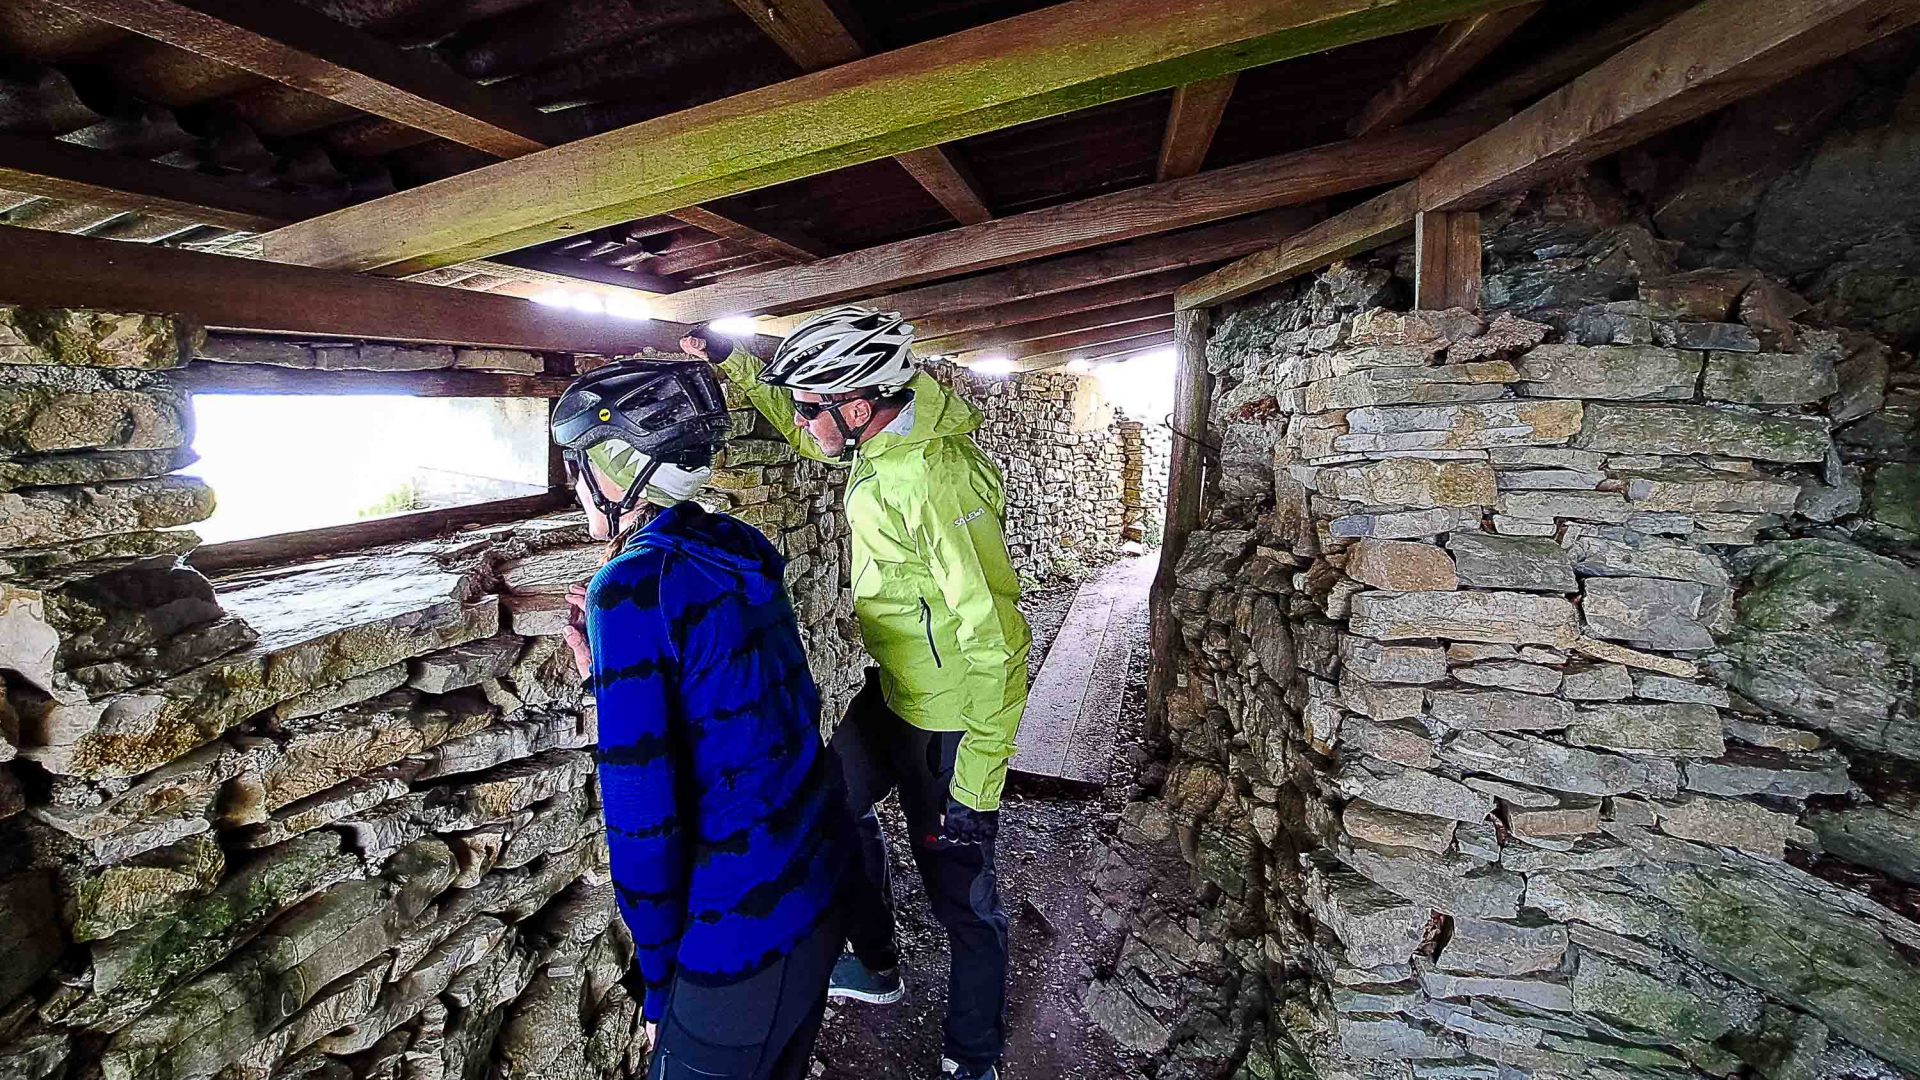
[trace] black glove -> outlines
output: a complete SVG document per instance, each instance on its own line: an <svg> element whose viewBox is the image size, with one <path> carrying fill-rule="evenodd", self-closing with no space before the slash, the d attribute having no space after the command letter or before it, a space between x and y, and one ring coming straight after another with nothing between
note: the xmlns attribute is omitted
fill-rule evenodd
<svg viewBox="0 0 1920 1080"><path fill-rule="evenodd" d="M968 846L990 843L997 837L999 812L974 810L950 798L942 828L941 839L949 843Z"/></svg>
<svg viewBox="0 0 1920 1080"><path fill-rule="evenodd" d="M706 357L711 362L717 364L728 360L737 345L731 337L717 330L709 323L689 331L689 336L704 342L706 346Z"/></svg>

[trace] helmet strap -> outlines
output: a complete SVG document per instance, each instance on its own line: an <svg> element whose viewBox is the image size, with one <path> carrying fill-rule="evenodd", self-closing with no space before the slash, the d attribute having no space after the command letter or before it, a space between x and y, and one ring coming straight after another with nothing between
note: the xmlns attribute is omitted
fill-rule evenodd
<svg viewBox="0 0 1920 1080"><path fill-rule="evenodd" d="M608 518L610 538L620 537L622 519L631 513L640 500L653 475L661 463L660 459L649 457L648 462L618 502L608 499L602 491L583 452L568 451L576 456L575 469L588 480L586 487L597 509Z"/></svg>
<svg viewBox="0 0 1920 1080"><path fill-rule="evenodd" d="M864 396L837 403L827 411L833 418L844 440L844 447L837 460L848 461L860 445L862 440L877 418L879 409L874 404L878 398ZM849 427L839 408L855 401L867 401L870 406L870 416L857 431Z"/></svg>

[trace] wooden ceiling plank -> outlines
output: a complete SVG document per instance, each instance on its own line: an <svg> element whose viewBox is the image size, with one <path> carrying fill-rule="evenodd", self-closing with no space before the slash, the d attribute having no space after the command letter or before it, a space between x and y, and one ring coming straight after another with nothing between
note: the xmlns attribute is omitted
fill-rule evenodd
<svg viewBox="0 0 1920 1080"><path fill-rule="evenodd" d="M447 70L422 53L406 51L297 3L264 3L259 0L52 0L62 7L322 97L502 158L516 158L555 146L559 139L544 115ZM741 239L754 236L756 242L785 254L797 249L787 241L768 236L707 209L689 206L679 219ZM301 217L250 227L271 228L333 209L326 207ZM818 248L796 256L802 262L830 251Z"/></svg>
<svg viewBox="0 0 1920 1080"><path fill-rule="evenodd" d="M857 60L868 52L857 36L825 0L734 0L735 5L766 32L803 71L814 71ZM972 175L955 155L936 145L896 156L895 161L961 224L973 224L993 217Z"/></svg>
<svg viewBox="0 0 1920 1080"><path fill-rule="evenodd" d="M1218 78L1180 87L1175 90L1156 169L1156 180L1163 181L1190 176L1200 172L1224 115L1237 80L1237 74L1229 74Z"/></svg>
<svg viewBox="0 0 1920 1080"><path fill-rule="evenodd" d="M747 224L738 214L724 215L703 207L688 207L674 212L673 216L725 239L732 240L776 254L800 263L810 262L836 253L833 248L814 238L793 230L781 229L777 233L768 226Z"/></svg>
<svg viewBox="0 0 1920 1080"><path fill-rule="evenodd" d="M214 329L618 355L650 347L675 350L683 328L671 324L622 320L548 307L508 296L66 234L0 226L0 304L173 313Z"/></svg>
<svg viewBox="0 0 1920 1080"><path fill-rule="evenodd" d="M515 157L544 149L552 143L542 114L493 93L418 54L411 54L297 3L253 0L53 0L60 6L315 95L502 157Z"/></svg>
<svg viewBox="0 0 1920 1080"><path fill-rule="evenodd" d="M1171 296L1143 298L1120 304L1028 322L1015 323L931 339L916 337L915 348L928 353L952 354L1013 345L1079 331L1096 329L1171 314L1173 310Z"/></svg>
<svg viewBox="0 0 1920 1080"><path fill-rule="evenodd" d="M1375 96L1349 125L1349 133L1356 137L1398 126L1414 118L1483 61L1541 8L1539 3L1471 16L1443 27L1438 36L1388 86Z"/></svg>
<svg viewBox="0 0 1920 1080"><path fill-rule="evenodd" d="M1094 341L1021 356L1013 359L1016 370L1029 371L1061 366L1079 360L1091 362L1163 347L1174 339L1175 317L1169 316L1146 323L1138 323L1122 328L1109 328L1108 332L1125 331L1124 336L1117 336L1105 341ZM1005 355L997 350L996 355Z"/></svg>
<svg viewBox="0 0 1920 1080"><path fill-rule="evenodd" d="M1503 195L1530 190L1542 182L1719 109L1920 21L1920 0L1705 0L1500 126L1441 159L1416 180L1320 224L1275 248L1246 257L1198 280L1176 294L1176 307L1182 310L1225 302L1408 234L1418 212L1477 210Z"/></svg>
<svg viewBox="0 0 1920 1080"><path fill-rule="evenodd" d="M235 230L262 231L336 209L337 203L249 186L236 181L50 139L0 133L0 189L121 210L160 214Z"/></svg>
<svg viewBox="0 0 1920 1080"><path fill-rule="evenodd" d="M934 340L951 335L1031 322L1090 311L1148 298L1170 296L1194 276L1189 269L1173 269L1150 274L1094 283L1087 287L1004 304L913 318L917 340Z"/></svg>
<svg viewBox="0 0 1920 1080"><path fill-rule="evenodd" d="M708 286L676 294L663 310L669 317L690 323L738 313L782 314L920 282L1103 245L1285 205L1296 205L1412 177L1493 124L1494 117L1447 117L1368 138L1329 145L934 234L870 248L721 285Z"/></svg>
<svg viewBox="0 0 1920 1080"><path fill-rule="evenodd" d="M490 261L568 279L588 281L663 295L681 290L683 285L646 269L625 270L602 263L589 262L541 251L531 250L501 254Z"/></svg>
<svg viewBox="0 0 1920 1080"><path fill-rule="evenodd" d="M1516 0L1071 0L1062 4L863 59L401 192L267 234L266 253L280 261L401 275L454 264L1031 121L1515 4Z"/></svg>

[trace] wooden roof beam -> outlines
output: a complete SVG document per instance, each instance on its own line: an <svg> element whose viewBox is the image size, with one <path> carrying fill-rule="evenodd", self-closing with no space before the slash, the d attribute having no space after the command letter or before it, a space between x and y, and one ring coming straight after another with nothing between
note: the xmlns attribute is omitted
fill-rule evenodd
<svg viewBox="0 0 1920 1080"><path fill-rule="evenodd" d="M74 307L176 314L214 329L606 354L630 353L649 347L673 351L684 328L668 323L629 321L548 307L515 297L133 243L0 226L0 303L40 307Z"/></svg>
<svg viewBox="0 0 1920 1080"><path fill-rule="evenodd" d="M1057 356L1064 362L1074 353L1096 347L1131 341L1173 329L1174 315L1169 311L1163 314L1026 341L1007 346L976 350L961 354L969 360L976 360L989 355L1018 362Z"/></svg>
<svg viewBox="0 0 1920 1080"><path fill-rule="evenodd" d="M921 282L1104 245L1277 207L1309 203L1340 194L1411 177L1496 123L1494 116L1447 117L1372 137L1316 148L906 240L717 285L688 290L663 301L663 314L688 323L739 313L782 314L895 289Z"/></svg>
<svg viewBox="0 0 1920 1080"><path fill-rule="evenodd" d="M1138 329L1148 324L1134 324L1127 335L1110 340L1034 354L1014 361L1015 370L1024 372L1042 370L1082 361L1088 364L1154 351L1174 342L1175 318L1168 317L1153 322L1159 329Z"/></svg>
<svg viewBox="0 0 1920 1080"><path fill-rule="evenodd" d="M915 349L930 353L952 354L1004 347L1075 332L1123 324L1173 313L1172 301L1169 295L1144 298L1116 305L1026 322L1022 322L928 339L916 335Z"/></svg>
<svg viewBox="0 0 1920 1080"><path fill-rule="evenodd" d="M1237 73L1180 87L1175 90L1156 170L1156 180L1163 181L1194 175L1200 171L1223 118L1237 79Z"/></svg>
<svg viewBox="0 0 1920 1080"><path fill-rule="evenodd" d="M1268 251L1257 253L1196 280L1176 293L1176 306L1183 310L1219 304L1406 235L1419 212L1477 210L1503 195L1529 190L1540 183L1718 109L1920 21L1920 0L1705 0L1557 92L1439 161L1414 181L1322 223Z"/></svg>
<svg viewBox="0 0 1920 1080"><path fill-rule="evenodd" d="M1189 269L1173 269L1145 275L1097 282L1086 287L1004 304L914 318L916 339L922 341L1087 312L1145 299L1170 296L1195 276Z"/></svg>
<svg viewBox="0 0 1920 1080"><path fill-rule="evenodd" d="M1699 0L1647 0L1616 18L1593 27L1534 59L1519 69L1478 86L1457 103L1460 110L1516 105L1559 87L1653 31L1696 4Z"/></svg>
<svg viewBox="0 0 1920 1080"><path fill-rule="evenodd" d="M1393 81L1367 104L1347 129L1355 137L1395 127L1415 117L1497 49L1542 7L1539 3L1471 16L1443 27L1436 38Z"/></svg>
<svg viewBox="0 0 1920 1080"><path fill-rule="evenodd" d="M403 276L683 207L1251 67L1514 5L1517 0L1071 0L1041 10L863 59L401 192L267 234L266 253L282 261Z"/></svg>
<svg viewBox="0 0 1920 1080"><path fill-rule="evenodd" d="M734 0L735 5L766 32L803 71L813 71L857 60L869 52L855 32L825 0ZM970 171L947 149L935 146L898 155L893 159L961 224L973 224L993 217Z"/></svg>
<svg viewBox="0 0 1920 1080"><path fill-rule="evenodd" d="M0 189L121 210L163 215L241 231L263 231L335 209L337 204L314 198L249 186L232 180L46 138L0 134Z"/></svg>
<svg viewBox="0 0 1920 1080"><path fill-rule="evenodd" d="M897 311L914 321L945 312L989 319L978 325L992 325L999 310L1084 290L1092 283L1119 283L1162 272L1191 281L1192 268L1253 253L1311 224L1318 215L1307 208L1289 207L1259 213L1171 234L1151 236L1080 253L1038 260L1001 270L908 289L862 300L872 306ZM1066 312L1058 309L1037 317Z"/></svg>
<svg viewBox="0 0 1920 1080"><path fill-rule="evenodd" d="M52 0L65 8L260 76L508 160L550 148L561 140L544 115L460 76L420 53L403 50L297 3L269 3L258 0ZM755 238L770 250L791 253L787 243L705 209L687 206L682 220L737 239ZM790 256L804 262L828 252L818 248Z"/></svg>

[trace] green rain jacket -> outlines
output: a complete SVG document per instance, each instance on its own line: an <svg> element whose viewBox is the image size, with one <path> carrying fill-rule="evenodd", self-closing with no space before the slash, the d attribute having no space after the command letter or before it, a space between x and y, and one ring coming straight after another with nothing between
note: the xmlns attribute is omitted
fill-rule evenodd
<svg viewBox="0 0 1920 1080"><path fill-rule="evenodd" d="M922 371L908 386L914 396L914 419L910 434L879 433L857 450L847 483L845 512L850 534L854 607L865 645L879 666L881 688L889 708L922 731L963 731L949 794L975 811L998 809L1026 698L1030 630L1017 606L1019 588L1003 535L1005 500L1001 474L969 436L981 425L980 413ZM720 368L803 456L833 463L795 423L790 392L758 382L761 361L737 348Z"/></svg>

